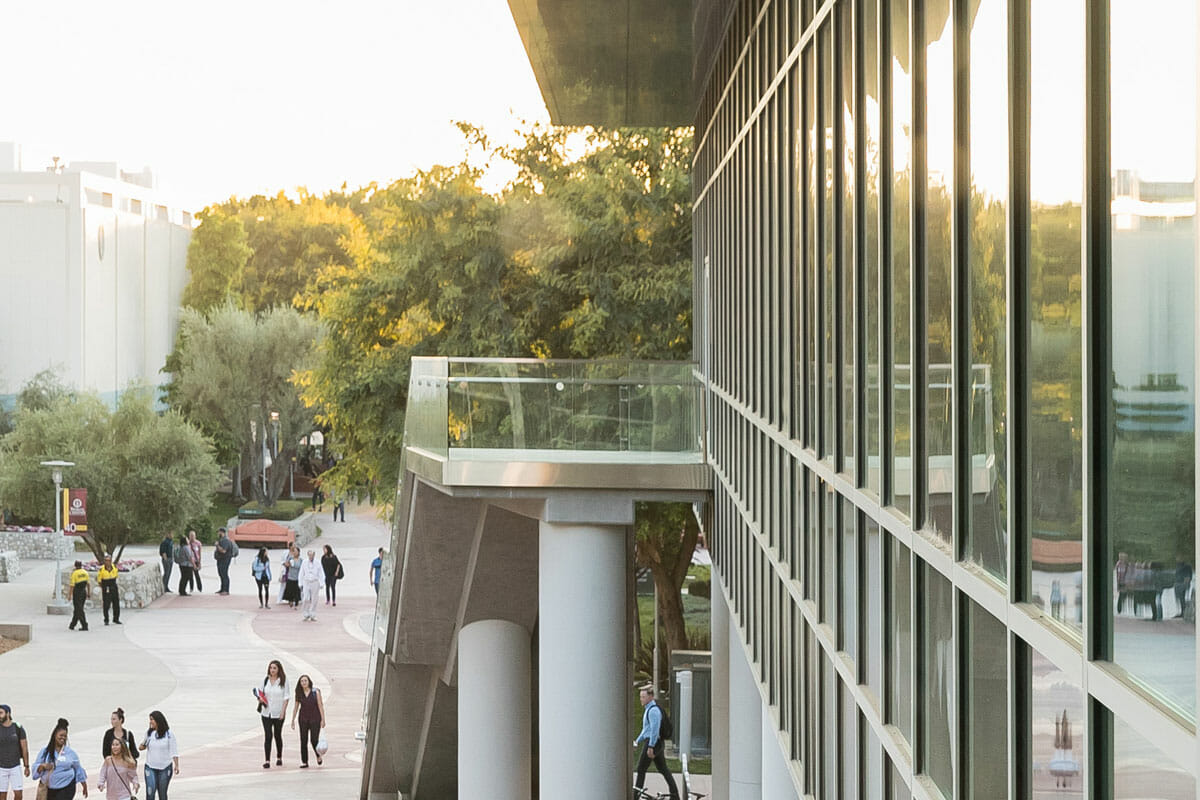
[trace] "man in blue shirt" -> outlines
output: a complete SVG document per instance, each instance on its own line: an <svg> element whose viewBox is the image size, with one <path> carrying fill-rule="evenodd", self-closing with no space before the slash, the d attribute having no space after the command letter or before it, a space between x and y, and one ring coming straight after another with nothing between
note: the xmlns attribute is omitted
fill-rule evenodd
<svg viewBox="0 0 1200 800"><path fill-rule="evenodd" d="M379 548L377 557L370 563L370 578L376 594L378 594L382 567L383 562L382 557L384 552L384 548Z"/></svg>
<svg viewBox="0 0 1200 800"><path fill-rule="evenodd" d="M664 777L672 800L679 800L678 790L665 758L665 744L660 736L660 728L662 720L662 712L655 701L654 688L648 685L640 689L640 699L644 709L642 730L634 744L635 748L644 741L643 750L637 766L637 776L635 786L640 789L644 786L646 772L652 760L659 774Z"/></svg>

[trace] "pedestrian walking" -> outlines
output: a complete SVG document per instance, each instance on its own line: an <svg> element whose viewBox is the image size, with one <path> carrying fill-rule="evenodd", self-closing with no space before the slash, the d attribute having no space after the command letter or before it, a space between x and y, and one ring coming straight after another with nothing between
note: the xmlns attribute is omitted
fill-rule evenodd
<svg viewBox="0 0 1200 800"><path fill-rule="evenodd" d="M292 545L289 549L285 562L287 579L283 599L293 608L298 608L301 598L299 580L301 561L300 552L298 546Z"/></svg>
<svg viewBox="0 0 1200 800"><path fill-rule="evenodd" d="M334 521L338 521L339 515L340 513L340 521L345 522L345 501L344 496L338 498L334 506Z"/></svg>
<svg viewBox="0 0 1200 800"><path fill-rule="evenodd" d="M238 553L237 545L229 538L227 529L221 526L218 530L218 539L215 546L214 559L216 563L220 586L218 594L228 596L230 587L229 567L232 560Z"/></svg>
<svg viewBox="0 0 1200 800"><path fill-rule="evenodd" d="M81 786L85 799L88 795L87 775L76 752L68 744L69 721L60 717L46 746L39 751L35 760L38 779L46 784L47 789L46 800L72 800L75 796L77 786Z"/></svg>
<svg viewBox="0 0 1200 800"><path fill-rule="evenodd" d="M260 547L257 555L252 561L252 572L257 586L260 608L269 609L269 597L271 586L271 574L269 562L269 554L266 547Z"/></svg>
<svg viewBox="0 0 1200 800"><path fill-rule="evenodd" d="M98 777L98 789L105 794L106 800L130 800L135 797L139 786L137 778L137 762L128 745L123 739L113 739L110 744L109 754L104 761Z"/></svg>
<svg viewBox="0 0 1200 800"><path fill-rule="evenodd" d="M202 544L193 529L188 532L188 543L193 556L193 571L192 582L196 592L202 592L201 564L202 550Z"/></svg>
<svg viewBox="0 0 1200 800"><path fill-rule="evenodd" d="M102 744L102 752L104 759L111 755L111 745L114 740L120 740L125 742L131 757L136 761L138 756L137 744L133 733L124 728L125 714L122 708L117 707L110 716L111 727L104 734Z"/></svg>
<svg viewBox="0 0 1200 800"><path fill-rule="evenodd" d="M642 751L637 767L636 788L641 789L644 785L646 773L651 761L666 781L671 800L679 800L679 794L672 774L666 762L664 742L661 733L663 715L655 700L655 694L653 686L645 686L640 691L640 699L644 709L642 730L634 744L635 748L642 743Z"/></svg>
<svg viewBox="0 0 1200 800"><path fill-rule="evenodd" d="M14 800L22 800L24 783L24 779L30 777L30 762L26 732L23 727L12 719L11 707L6 704L0 704L0 798L4 798L11 789Z"/></svg>
<svg viewBox="0 0 1200 800"><path fill-rule="evenodd" d="M82 568L82 562L77 559L74 563L74 570L70 576L70 582L74 613L68 629L75 630L78 623L81 631L88 631L88 626L85 611L85 604L90 596L90 582L88 572Z"/></svg>
<svg viewBox="0 0 1200 800"><path fill-rule="evenodd" d="M120 625L120 600L118 584L118 568L113 564L111 555L106 553L103 565L99 568L97 577L101 592L104 624L109 626L110 612L114 624Z"/></svg>
<svg viewBox="0 0 1200 800"><path fill-rule="evenodd" d="M323 765L322 754L318 749L320 733L325 726L325 713L320 690L313 687L311 679L308 675L301 675L296 685L294 696L295 701L290 728L295 729L298 716L300 725L300 738L301 768L308 768L308 749L310 742L318 765Z"/></svg>
<svg viewBox="0 0 1200 800"><path fill-rule="evenodd" d="M180 773L177 741L161 711L156 710L149 713L149 728L139 748L146 752L144 771L145 784L147 793L146 800L155 800L156 793L158 800L168 800L168 788L173 776Z"/></svg>
<svg viewBox="0 0 1200 800"><path fill-rule="evenodd" d="M287 587L287 578L291 555L290 548L284 554L280 567L279 585L277 603L281 604L285 602L285 598Z"/></svg>
<svg viewBox="0 0 1200 800"><path fill-rule="evenodd" d="M282 729L288 702L285 673L282 664L277 660L271 660L259 694L259 707L264 735L264 769L270 768L271 743L274 739L276 754L275 766L282 766Z"/></svg>
<svg viewBox="0 0 1200 800"><path fill-rule="evenodd" d="M336 582L344 576L342 564L329 545L324 545L321 563L325 579L326 604L336 606Z"/></svg>
<svg viewBox="0 0 1200 800"><path fill-rule="evenodd" d="M178 596L189 596L188 588L192 582L193 566L193 555L186 536L181 534L176 548L174 557L175 563L179 570Z"/></svg>
<svg viewBox="0 0 1200 800"><path fill-rule="evenodd" d="M378 556L370 563L370 579L376 593L378 596L383 560L384 548L378 548Z"/></svg>
<svg viewBox="0 0 1200 800"><path fill-rule="evenodd" d="M162 573L163 589L165 593L171 593L170 580L173 567L174 545L172 535L167 531L159 547L160 560L162 567Z"/></svg>
<svg viewBox="0 0 1200 800"><path fill-rule="evenodd" d="M315 550L309 550L306 557L301 563L298 578L302 593L303 617L304 621L316 621L316 605L321 591L325 586L324 570L322 564L315 560Z"/></svg>
<svg viewBox="0 0 1200 800"><path fill-rule="evenodd" d="M314 488L312 495L312 512L323 511L324 498L324 494L320 487L318 486Z"/></svg>

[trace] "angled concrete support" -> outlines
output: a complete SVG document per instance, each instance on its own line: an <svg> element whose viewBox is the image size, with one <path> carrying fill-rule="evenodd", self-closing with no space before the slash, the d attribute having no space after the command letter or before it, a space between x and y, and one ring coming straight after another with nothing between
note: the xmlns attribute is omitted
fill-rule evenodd
<svg viewBox="0 0 1200 800"><path fill-rule="evenodd" d="M539 787L543 797L568 796L577 800L610 800L627 796L630 776L629 759L632 742L627 740L625 719L629 703L625 673L626 567L626 526L553 523L539 523L539 618L538 622L539 730Z"/></svg>
<svg viewBox="0 0 1200 800"><path fill-rule="evenodd" d="M731 622L729 630L729 746L730 800L759 800L764 796L762 790L762 727L763 705L756 678L746 655L737 626Z"/></svg>
<svg viewBox="0 0 1200 800"><path fill-rule="evenodd" d="M481 620L467 625L460 630L458 644L458 796L463 799L488 797L497 800L530 800L532 789L531 652L529 632L522 625L502 620Z"/></svg>
<svg viewBox="0 0 1200 800"><path fill-rule="evenodd" d="M729 800L730 772L730 710L729 677L730 651L729 647L730 629L729 609L725 601L724 590L714 567L711 594L711 608L710 612L712 667L711 678L712 770L712 800Z"/></svg>

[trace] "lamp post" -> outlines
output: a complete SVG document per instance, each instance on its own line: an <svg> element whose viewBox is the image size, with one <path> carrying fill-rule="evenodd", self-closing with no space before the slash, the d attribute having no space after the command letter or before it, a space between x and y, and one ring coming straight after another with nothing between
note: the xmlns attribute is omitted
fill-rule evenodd
<svg viewBox="0 0 1200 800"><path fill-rule="evenodd" d="M60 500L63 475L62 468L75 466L74 462L59 460L42 461L40 465L52 468L52 476L55 486L54 500L55 516L55 532L59 535L63 535L61 516L61 505ZM60 595L61 583L61 565L56 542L56 564L54 582L52 590L52 601L48 608L49 613L62 613L68 605Z"/></svg>

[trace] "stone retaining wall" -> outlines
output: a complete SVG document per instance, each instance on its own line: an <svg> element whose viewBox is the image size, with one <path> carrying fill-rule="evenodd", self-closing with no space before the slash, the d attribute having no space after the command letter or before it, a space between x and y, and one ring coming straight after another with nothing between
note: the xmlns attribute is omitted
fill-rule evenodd
<svg viewBox="0 0 1200 800"><path fill-rule="evenodd" d="M67 536L53 532L33 532L0 530L0 551L15 551L19 558L30 560L52 560L56 558L69 559L74 558L76 537Z"/></svg>
<svg viewBox="0 0 1200 800"><path fill-rule="evenodd" d="M6 551L0 551L0 582L10 582L12 579L21 574L20 557L18 553L14 550L8 550Z"/></svg>
<svg viewBox="0 0 1200 800"><path fill-rule="evenodd" d="M161 562L156 558L129 572L120 573L117 579L122 608L143 608L151 604L155 599L163 594ZM101 594L95 571L88 571L92 586L91 597L85 604L85 608L101 609L102 605ZM69 602L71 598L69 580L72 569L70 565L65 565L62 574L62 597Z"/></svg>

